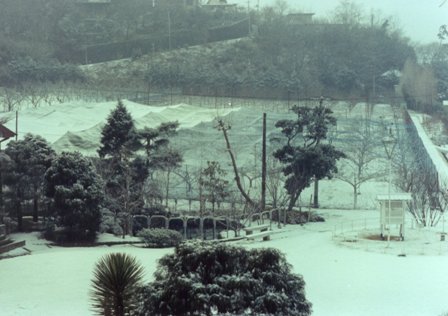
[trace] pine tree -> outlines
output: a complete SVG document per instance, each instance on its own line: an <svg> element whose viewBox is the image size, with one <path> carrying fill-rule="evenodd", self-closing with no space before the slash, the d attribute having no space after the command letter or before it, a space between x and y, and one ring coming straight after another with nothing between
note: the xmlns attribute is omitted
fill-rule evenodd
<svg viewBox="0 0 448 316"><path fill-rule="evenodd" d="M45 139L38 135L26 134L23 140L9 142L5 152L10 158L13 163L11 167L6 173L5 178L5 182L10 188L10 195L14 202L18 223L18 229L22 230L22 204L24 200L29 198L33 200L33 221L37 222L39 209L38 206L41 195L41 189L43 182L43 178L46 171L55 155L54 151Z"/></svg>
<svg viewBox="0 0 448 316"><path fill-rule="evenodd" d="M283 172L287 178L285 182L285 188L290 197L287 211L291 211L303 190L310 185L312 180L319 180L327 177L330 178L337 172L336 161L345 157L344 153L338 150L332 145L323 143L327 136L329 126L336 124L336 120L332 115L332 111L321 104L314 108L299 106L294 106L292 110L297 116L297 120L281 120L276 123L276 127L281 128L283 134L286 138L286 144L281 148L274 152L274 156L284 165Z"/></svg>
<svg viewBox="0 0 448 316"><path fill-rule="evenodd" d="M108 157L113 157L121 160L126 150L137 142L134 124L131 114L127 110L121 100L119 100L117 106L110 114L105 125L102 130L101 135L101 146L98 153L101 158Z"/></svg>
<svg viewBox="0 0 448 316"><path fill-rule="evenodd" d="M71 241L76 240L90 240L94 238L100 223L100 206L103 200L102 185L100 178L95 172L91 163L78 152L72 153L64 152L55 159L45 175L44 187L46 196L52 199L50 211L56 219L56 223L65 228L67 239Z"/></svg>
<svg viewBox="0 0 448 316"><path fill-rule="evenodd" d="M135 159L135 151L141 147L131 114L127 110L123 103L119 101L115 109L110 114L105 125L102 130L101 146L98 152L101 159L100 165L101 174L104 180L104 191L106 196L107 208L114 213L114 222L119 221L122 228L123 237L127 233L129 217L133 210L140 208L143 204L142 195L141 195L143 184L147 176L147 168L142 168L141 159ZM136 174L137 170L142 172Z"/></svg>

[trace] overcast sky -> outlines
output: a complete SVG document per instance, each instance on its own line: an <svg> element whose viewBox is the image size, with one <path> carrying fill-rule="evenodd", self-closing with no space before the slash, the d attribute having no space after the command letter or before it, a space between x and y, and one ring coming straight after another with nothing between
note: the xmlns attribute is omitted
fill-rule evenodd
<svg viewBox="0 0 448 316"><path fill-rule="evenodd" d="M438 41L437 35L440 25L444 24L448 24L448 2L440 7L440 4L445 0L354 0L352 1L362 6L364 13L368 15L372 12L376 12L380 11L384 17L393 16L397 18L396 23L403 31L405 36L409 37L412 41L426 43ZM316 14L315 18L331 16L333 9L339 4L340 0L286 0L294 11L311 12ZM250 7L255 7L259 3L261 7L275 3L275 0L249 0ZM247 6L248 0L228 0L227 3L236 3Z"/></svg>

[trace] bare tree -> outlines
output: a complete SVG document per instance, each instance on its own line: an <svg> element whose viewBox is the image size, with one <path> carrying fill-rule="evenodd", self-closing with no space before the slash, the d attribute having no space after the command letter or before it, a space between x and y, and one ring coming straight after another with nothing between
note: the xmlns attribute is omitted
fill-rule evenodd
<svg viewBox="0 0 448 316"><path fill-rule="evenodd" d="M267 176L266 187L271 199L272 204L272 208L283 207L287 204L288 196L284 188L285 177L283 176L282 167L279 162L270 155L267 164Z"/></svg>
<svg viewBox="0 0 448 316"><path fill-rule="evenodd" d="M394 155L393 163L397 176L395 180L395 185L405 192L409 192L412 196L412 200L408 205L409 211L417 222L423 226L435 226L440 220L447 207L448 199L448 193L443 185L439 182L439 178L437 172L430 159L417 133L410 125L406 125L405 132L401 132L396 123L397 149Z"/></svg>
<svg viewBox="0 0 448 316"><path fill-rule="evenodd" d="M27 100L31 103L34 108L37 108L44 99L45 99L46 95L45 91L34 84L27 84L24 89L24 93L26 96Z"/></svg>
<svg viewBox="0 0 448 316"><path fill-rule="evenodd" d="M168 146L160 149L153 153L151 157L152 160L151 167L156 170L161 170L166 173L165 192L165 199L166 197L165 204L166 208L168 208L169 193L170 183L170 179L171 173L180 168L183 160L181 153L177 150Z"/></svg>
<svg viewBox="0 0 448 316"><path fill-rule="evenodd" d="M334 16L333 18L336 23L340 23L348 25L359 25L362 21L363 18L362 7L354 1L346 0L341 0L337 6L334 11Z"/></svg>
<svg viewBox="0 0 448 316"><path fill-rule="evenodd" d="M413 180L411 186L412 201L409 206L409 210L417 222L426 227L435 227L440 220L447 205L447 193L440 189L437 176L421 169L415 169L413 173Z"/></svg>
<svg viewBox="0 0 448 316"><path fill-rule="evenodd" d="M216 122L218 123L217 128L218 130L222 131L226 144L227 152L228 152L231 159L233 169L235 177L235 181L238 188L238 189L244 198L246 202L249 206L250 207L254 209L256 208L256 204L250 197L244 189L242 185L241 179L239 173L234 154L231 147L227 132L231 129L230 125L225 123L223 120L220 119Z"/></svg>
<svg viewBox="0 0 448 316"><path fill-rule="evenodd" d="M2 99L3 107L5 111L12 111L17 109L20 105L24 98L23 94L18 91L14 89L8 88L3 88L2 90L2 94L3 98Z"/></svg>
<svg viewBox="0 0 448 316"><path fill-rule="evenodd" d="M381 144L378 140L379 138L372 126L372 121L368 119L357 118L352 120L347 128L350 130L350 134L345 136L340 141L344 142L342 146L346 157L340 160L338 166L338 172L335 177L344 182L348 183L353 189L353 208L357 209L358 203L358 197L362 184L369 181L384 175L384 168L378 168L380 159L384 158L378 154Z"/></svg>

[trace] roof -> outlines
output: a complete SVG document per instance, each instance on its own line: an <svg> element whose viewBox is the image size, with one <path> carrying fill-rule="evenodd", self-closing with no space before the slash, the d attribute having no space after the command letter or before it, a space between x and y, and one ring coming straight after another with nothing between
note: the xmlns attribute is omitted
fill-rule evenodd
<svg viewBox="0 0 448 316"><path fill-rule="evenodd" d="M236 6L236 4L231 4L227 3L227 0L208 0L205 6Z"/></svg>
<svg viewBox="0 0 448 316"><path fill-rule="evenodd" d="M7 128L1 124L0 125L0 142L15 136L16 134L12 131Z"/></svg>
<svg viewBox="0 0 448 316"><path fill-rule="evenodd" d="M298 16L296 17L305 16L312 16L316 14L314 13L291 13L287 14L287 16L291 17Z"/></svg>
<svg viewBox="0 0 448 316"><path fill-rule="evenodd" d="M392 201L407 201L412 200L412 195L409 193L391 193L390 195L388 194L383 194L377 195L377 201L388 201L389 199Z"/></svg>
<svg viewBox="0 0 448 316"><path fill-rule="evenodd" d="M80 0L77 2L84 4L88 4L92 3L96 4L101 3L99 4L106 3L111 3L111 0Z"/></svg>

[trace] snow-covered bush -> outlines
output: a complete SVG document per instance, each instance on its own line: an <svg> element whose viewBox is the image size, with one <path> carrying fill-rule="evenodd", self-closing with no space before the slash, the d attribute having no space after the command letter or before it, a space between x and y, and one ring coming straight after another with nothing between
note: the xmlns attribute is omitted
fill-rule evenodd
<svg viewBox="0 0 448 316"><path fill-rule="evenodd" d="M123 230L120 224L119 220L114 218L114 214L109 210L105 208L101 208L101 221L99 231L101 233L110 233L118 236L123 234Z"/></svg>
<svg viewBox="0 0 448 316"><path fill-rule="evenodd" d="M141 238L145 243L146 247L171 247L179 245L182 240L182 235L178 232L173 230L167 229L162 229L156 228L154 229L144 229L138 232L137 236Z"/></svg>
<svg viewBox="0 0 448 316"><path fill-rule="evenodd" d="M108 233L113 234L117 236L119 236L123 234L123 230L119 223L112 218L114 217L103 217L101 222L100 225L99 232L102 233Z"/></svg>
<svg viewBox="0 0 448 316"><path fill-rule="evenodd" d="M297 211L293 210L287 212L287 216L286 220L287 224L303 224L311 222L323 222L326 220L321 216L319 215L314 212L304 211ZM277 212L273 212L273 214L272 218L274 221L278 221L278 214ZM282 223L284 220L284 212L283 210L280 214Z"/></svg>
<svg viewBox="0 0 448 316"><path fill-rule="evenodd" d="M244 248L214 242L194 241L180 244L175 250L174 254L167 255L159 261L159 266L155 274L155 281L143 288L140 294L139 305L132 315L205 315L229 313L233 315L243 314L248 315L311 315L311 303L306 300L304 288L305 284L302 277L291 272L291 267L286 261L285 257L279 250L270 248L248 250Z"/></svg>

